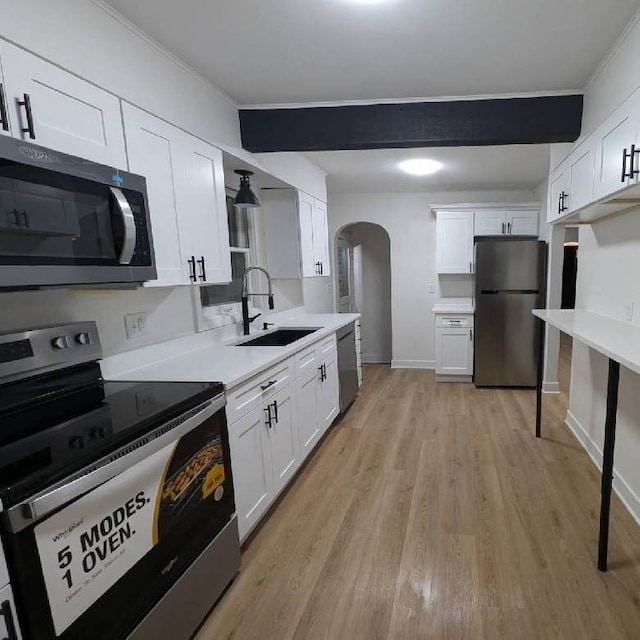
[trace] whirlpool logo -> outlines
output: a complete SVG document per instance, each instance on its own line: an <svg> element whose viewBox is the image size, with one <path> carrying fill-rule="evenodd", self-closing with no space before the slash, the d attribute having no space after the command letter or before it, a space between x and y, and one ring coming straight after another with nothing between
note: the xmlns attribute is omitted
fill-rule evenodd
<svg viewBox="0 0 640 640"><path fill-rule="evenodd" d="M53 163L57 162L57 158L45 150L37 148L26 146L20 146L19 150L23 155L32 160L40 162Z"/></svg>

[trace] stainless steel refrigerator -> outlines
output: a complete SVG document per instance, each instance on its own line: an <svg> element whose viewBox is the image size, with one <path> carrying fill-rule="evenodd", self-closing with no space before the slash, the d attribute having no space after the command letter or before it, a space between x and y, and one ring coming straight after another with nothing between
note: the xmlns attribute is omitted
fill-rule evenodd
<svg viewBox="0 0 640 640"><path fill-rule="evenodd" d="M545 307L545 287L547 254L546 243L530 237L487 237L476 239L475 252L476 275L475 282L475 352L474 381L477 387L535 387L537 367L537 335L538 325L532 313L532 309Z"/></svg>

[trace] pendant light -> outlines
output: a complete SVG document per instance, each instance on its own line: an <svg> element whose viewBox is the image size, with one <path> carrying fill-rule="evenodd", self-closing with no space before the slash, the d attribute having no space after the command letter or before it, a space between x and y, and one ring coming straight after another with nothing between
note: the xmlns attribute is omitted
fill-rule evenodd
<svg viewBox="0 0 640 640"><path fill-rule="evenodd" d="M235 170L235 173L241 176L239 189L234 201L234 206L237 207L256 208L260 207L260 203L257 197L251 189L249 176L253 175L253 171L241 170Z"/></svg>

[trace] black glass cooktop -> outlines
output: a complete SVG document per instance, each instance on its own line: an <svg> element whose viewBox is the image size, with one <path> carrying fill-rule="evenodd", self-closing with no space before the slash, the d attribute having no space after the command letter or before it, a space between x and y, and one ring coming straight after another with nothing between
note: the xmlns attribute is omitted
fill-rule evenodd
<svg viewBox="0 0 640 640"><path fill-rule="evenodd" d="M0 387L0 496L6 509L86 466L101 457L224 391L222 383L120 382L101 382L99 364L92 363L57 373L44 375Z"/></svg>

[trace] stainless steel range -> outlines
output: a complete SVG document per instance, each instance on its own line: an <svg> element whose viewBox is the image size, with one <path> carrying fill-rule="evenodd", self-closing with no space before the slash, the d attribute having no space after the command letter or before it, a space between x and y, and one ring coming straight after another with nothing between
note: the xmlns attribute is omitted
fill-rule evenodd
<svg viewBox="0 0 640 640"><path fill-rule="evenodd" d="M85 323L0 335L0 497L3 509L0 524L17 614L14 630L28 640L83 639L181 640L189 638L239 569L240 557L223 390L221 383L169 383L103 382L100 371L101 348L95 324Z"/></svg>

